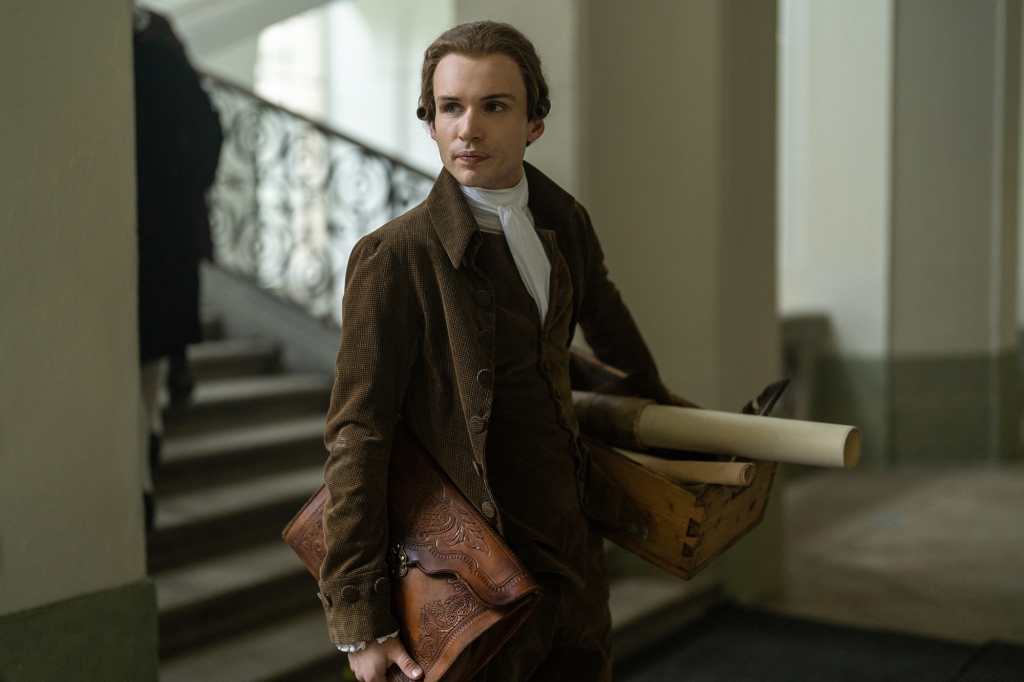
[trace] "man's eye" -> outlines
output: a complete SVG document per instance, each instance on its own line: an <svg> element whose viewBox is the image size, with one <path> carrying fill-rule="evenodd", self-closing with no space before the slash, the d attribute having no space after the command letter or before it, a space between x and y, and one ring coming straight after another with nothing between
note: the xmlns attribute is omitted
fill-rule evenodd
<svg viewBox="0 0 1024 682"><path fill-rule="evenodd" d="M454 113L457 107L457 105L453 103L448 103L443 108L444 113Z"/></svg>
<svg viewBox="0 0 1024 682"><path fill-rule="evenodd" d="M500 111L504 109L504 105L499 102L492 101L488 103L486 107L488 111L495 112Z"/></svg>

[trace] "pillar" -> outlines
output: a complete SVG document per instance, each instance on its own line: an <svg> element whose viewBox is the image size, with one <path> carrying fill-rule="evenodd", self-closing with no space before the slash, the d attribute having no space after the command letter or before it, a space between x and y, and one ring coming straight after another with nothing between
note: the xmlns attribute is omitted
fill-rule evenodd
<svg viewBox="0 0 1024 682"><path fill-rule="evenodd" d="M781 6L780 141L780 309L784 315L823 313L831 320L832 333L815 390L815 418L862 425L865 466L920 462L1000 461L1017 454L1016 245L1020 87L1020 1L992 0L976 3L875 0L862 2L783 0Z"/></svg>
<svg viewBox="0 0 1024 682"><path fill-rule="evenodd" d="M729 1L690 3L662 0L639 3L593 0L587 4L584 66L587 115L583 193L606 254L609 267L654 354L664 381L673 391L709 408L736 411L780 375L780 352L775 297L776 3ZM781 577L780 484L764 523L713 565L733 595L746 599L761 596L778 587Z"/></svg>
<svg viewBox="0 0 1024 682"><path fill-rule="evenodd" d="M5 2L0 29L0 159L0 411L0 679L10 682L69 679L109 682L157 679L157 632L155 594L146 574L137 411L140 390L136 310L136 230L131 5L121 0L58 4L13 0Z"/></svg>

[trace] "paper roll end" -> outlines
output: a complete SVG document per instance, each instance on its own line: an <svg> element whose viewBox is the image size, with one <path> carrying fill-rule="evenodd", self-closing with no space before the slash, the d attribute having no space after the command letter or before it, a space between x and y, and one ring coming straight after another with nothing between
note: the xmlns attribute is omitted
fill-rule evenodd
<svg viewBox="0 0 1024 682"><path fill-rule="evenodd" d="M843 459L844 467L848 470L853 468L858 464L861 454L862 439L860 431L858 427L851 427L845 438L843 453Z"/></svg>

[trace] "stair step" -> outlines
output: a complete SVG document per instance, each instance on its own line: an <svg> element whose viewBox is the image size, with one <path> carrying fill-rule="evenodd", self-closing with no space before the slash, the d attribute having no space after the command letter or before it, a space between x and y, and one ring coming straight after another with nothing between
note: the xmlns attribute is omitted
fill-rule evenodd
<svg viewBox="0 0 1024 682"><path fill-rule="evenodd" d="M190 345L187 350L187 355L197 380L202 381L214 379L273 373L280 369L280 349L275 343L261 339L221 339Z"/></svg>
<svg viewBox="0 0 1024 682"><path fill-rule="evenodd" d="M323 440L325 420L323 416L297 418L238 428L226 429L170 438L163 443L160 467L155 478L158 495L229 482L297 468L325 464L327 453Z"/></svg>
<svg viewBox="0 0 1024 682"><path fill-rule="evenodd" d="M304 615L233 638L203 649L161 662L159 682L289 682L345 679L342 672L346 667L346 657L330 642L322 608L318 603L317 608Z"/></svg>
<svg viewBox="0 0 1024 682"><path fill-rule="evenodd" d="M190 400L185 404L168 406L164 412L166 438L237 426L265 423L270 420L279 420L290 417L327 414L333 377L317 374L282 374L198 382Z"/></svg>
<svg viewBox="0 0 1024 682"><path fill-rule="evenodd" d="M245 481L157 498L154 530L148 537L149 570L154 573L193 561L229 552L278 538L282 529L323 481L323 466L315 466Z"/></svg>
<svg viewBox="0 0 1024 682"><path fill-rule="evenodd" d="M659 571L660 575L641 575L622 578L611 583L609 605L612 617L613 637L613 659L617 663L633 658L706 614L724 599L719 584L708 575L699 576L688 582Z"/></svg>
<svg viewBox="0 0 1024 682"><path fill-rule="evenodd" d="M329 640L322 610L318 609L302 616L163 662L159 682L298 682L317 682L321 680L342 679L345 662L344 655L337 652ZM697 619L721 600L721 594L710 580L691 585L666 575L619 580L612 583L610 604L613 622L615 659L618 663L658 642L660 638Z"/></svg>
<svg viewBox="0 0 1024 682"><path fill-rule="evenodd" d="M297 613L319 605L316 595L317 583L290 547L280 539L254 548L237 552L158 574L154 577L159 615L161 656L169 656Z"/></svg>
<svg viewBox="0 0 1024 682"><path fill-rule="evenodd" d="M200 318L202 338L207 341L220 339L224 337L224 329L222 320L219 311L211 308L203 307L200 311Z"/></svg>

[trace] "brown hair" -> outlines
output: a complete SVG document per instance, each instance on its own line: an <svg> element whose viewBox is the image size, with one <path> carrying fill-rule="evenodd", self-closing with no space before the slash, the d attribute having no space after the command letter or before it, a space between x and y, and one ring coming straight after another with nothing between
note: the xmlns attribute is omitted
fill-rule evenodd
<svg viewBox="0 0 1024 682"><path fill-rule="evenodd" d="M530 40L510 24L486 20L462 24L449 29L436 39L425 51L422 69L420 102L416 112L418 119L432 123L436 115L433 84L434 72L441 59L450 54L456 54L475 57L501 53L510 58L518 65L526 88L527 98L527 113L531 121L545 118L550 110L549 90L543 75L539 56Z"/></svg>

